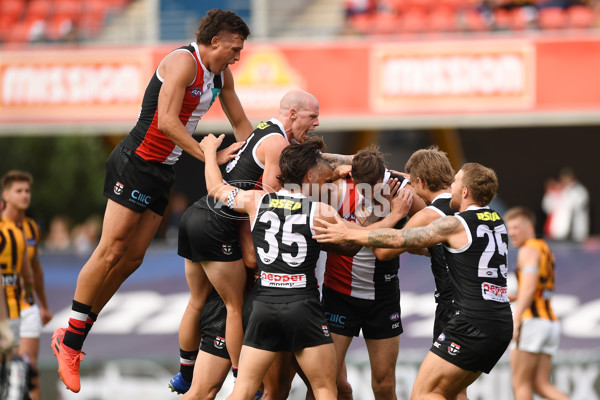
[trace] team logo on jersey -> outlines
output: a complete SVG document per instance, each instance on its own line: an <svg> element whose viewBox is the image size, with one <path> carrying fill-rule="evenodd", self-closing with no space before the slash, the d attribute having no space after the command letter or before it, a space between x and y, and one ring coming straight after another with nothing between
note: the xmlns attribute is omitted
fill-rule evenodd
<svg viewBox="0 0 600 400"><path fill-rule="evenodd" d="M437 340L441 342L443 342L445 339L445 335L446 334L442 333L438 336Z"/></svg>
<svg viewBox="0 0 600 400"><path fill-rule="evenodd" d="M389 282L392 281L395 276L394 274L385 274L384 277L385 282Z"/></svg>
<svg viewBox="0 0 600 400"><path fill-rule="evenodd" d="M214 340L214 347L218 349L223 349L225 345L225 338L218 336L216 336Z"/></svg>
<svg viewBox="0 0 600 400"><path fill-rule="evenodd" d="M400 314L397 312L394 313L389 316L390 321L398 321L400 318Z"/></svg>
<svg viewBox="0 0 600 400"><path fill-rule="evenodd" d="M324 336L329 337L330 335L330 334L328 330L328 326L326 325L322 325L322 329Z"/></svg>
<svg viewBox="0 0 600 400"><path fill-rule="evenodd" d="M448 353L453 356L457 355L460 351L461 346L453 342L448 346Z"/></svg>
<svg viewBox="0 0 600 400"><path fill-rule="evenodd" d="M114 193L117 195L121 195L123 191L124 187L124 185L119 182L115 182L117 183L114 186Z"/></svg>
<svg viewBox="0 0 600 400"><path fill-rule="evenodd" d="M232 255L232 245L223 243L222 246L222 251L224 255Z"/></svg>
<svg viewBox="0 0 600 400"><path fill-rule="evenodd" d="M195 98L200 98L204 92L202 92L204 91L200 88L194 87L196 88L191 88L189 91L190 95Z"/></svg>

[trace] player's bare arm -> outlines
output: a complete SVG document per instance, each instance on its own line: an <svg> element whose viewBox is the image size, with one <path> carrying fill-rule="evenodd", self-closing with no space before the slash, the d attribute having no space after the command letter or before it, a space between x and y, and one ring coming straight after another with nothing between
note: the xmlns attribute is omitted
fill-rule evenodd
<svg viewBox="0 0 600 400"><path fill-rule="evenodd" d="M195 59L187 52L179 51L174 51L165 58L159 67L158 72L163 78L163 83L160 90L158 101L158 129L186 152L197 159L204 161L204 156L197 142L189 133L179 119L183 100L187 87L194 81L197 70Z"/></svg>
<svg viewBox="0 0 600 400"><path fill-rule="evenodd" d="M209 133L200 143L205 155L205 176L206 184L209 196L220 201L225 204L232 207L235 211L246 213L251 216L251 220L256 214L257 206L260 199L266 192L257 190L244 191L227 184L223 184L223 178L216 159L216 150L223 141L224 135L216 136Z"/></svg>
<svg viewBox="0 0 600 400"><path fill-rule="evenodd" d="M289 146L289 142L281 135L273 135L266 138L257 148L257 158L263 163L264 167L262 179L263 188L270 192L279 190L281 186L277 178L280 174L279 161L281 153L285 147Z"/></svg>
<svg viewBox="0 0 600 400"><path fill-rule="evenodd" d="M517 261L517 267L520 271L520 282L519 289L515 297L517 302L513 316L513 340L518 342L520 330L521 318L523 314L532 304L537 288L539 277L539 267L540 255L535 248L527 246L523 246L518 250Z"/></svg>
<svg viewBox="0 0 600 400"><path fill-rule="evenodd" d="M235 90L233 74L228 66L224 72L224 82L223 87L219 96L221 106L233 129L236 140L240 142L245 140L249 137L253 130L253 126L247 117Z"/></svg>
<svg viewBox="0 0 600 400"><path fill-rule="evenodd" d="M323 221L324 228L318 227L314 227L317 234L315 237L320 243L340 243L344 241L350 241L370 247L405 248L416 248L429 247L432 245L451 241L459 241L453 237L464 231L460 222L456 217L444 217L425 227L404 229L400 230L392 229L382 229L370 230L350 229L341 222L341 218L336 217L336 223L332 224L326 221Z"/></svg>
<svg viewBox="0 0 600 400"><path fill-rule="evenodd" d="M339 166L344 165L349 165L352 163L353 155L344 155L328 153L324 153L322 156L323 160L327 162L332 170L336 170Z"/></svg>
<svg viewBox="0 0 600 400"><path fill-rule="evenodd" d="M440 214L430 209L425 208L412 216L404 227L404 229L410 228L427 226L428 225L440 217ZM384 261L392 259L407 250L404 248L399 249L387 248L374 248L373 250L377 258ZM423 249L426 251L418 253L420 254L429 256L427 249Z"/></svg>

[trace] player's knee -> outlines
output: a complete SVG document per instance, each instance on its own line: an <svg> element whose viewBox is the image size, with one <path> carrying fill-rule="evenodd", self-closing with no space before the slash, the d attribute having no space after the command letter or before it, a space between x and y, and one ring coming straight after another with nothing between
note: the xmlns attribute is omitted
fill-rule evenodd
<svg viewBox="0 0 600 400"><path fill-rule="evenodd" d="M391 398L391 396L395 390L395 382L393 378L387 377L382 377L381 379L377 379L373 378L372 381L372 389L374 393L378 395L377 398L382 397Z"/></svg>

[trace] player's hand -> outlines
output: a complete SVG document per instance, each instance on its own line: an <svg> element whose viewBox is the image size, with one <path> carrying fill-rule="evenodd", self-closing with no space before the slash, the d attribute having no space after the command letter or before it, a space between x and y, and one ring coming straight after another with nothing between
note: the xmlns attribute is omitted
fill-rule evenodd
<svg viewBox="0 0 600 400"><path fill-rule="evenodd" d="M48 308L41 308L40 306L40 314L42 325L44 326L53 319L53 315L52 311Z"/></svg>
<svg viewBox="0 0 600 400"><path fill-rule="evenodd" d="M4 354L9 353L12 349L15 343L15 337L10 325L8 320L0 322L0 353Z"/></svg>
<svg viewBox="0 0 600 400"><path fill-rule="evenodd" d="M398 194L392 199L391 204L391 212L396 213L400 218L404 218L410 210L413 202L413 195L412 191L405 188L399 190Z"/></svg>
<svg viewBox="0 0 600 400"><path fill-rule="evenodd" d="M334 181L341 178L346 178L347 176L351 176L351 172L352 166L348 164L343 164L336 167L333 171L333 175L332 180Z"/></svg>
<svg viewBox="0 0 600 400"><path fill-rule="evenodd" d="M343 219L337 214L335 216L336 223L331 223L319 218L315 218L314 230L317 234L312 237L320 243L344 243L348 241L347 238L349 233L349 229L345 224Z"/></svg>
<svg viewBox="0 0 600 400"><path fill-rule="evenodd" d="M217 163L220 165L224 164L236 157L237 153L240 149L246 142L242 141L240 142L235 142L223 150L219 151L217 154Z"/></svg>
<svg viewBox="0 0 600 400"><path fill-rule="evenodd" d="M199 142L199 146L200 146L204 153L214 153L222 143L225 136L224 134L219 135L218 137L212 134L208 134Z"/></svg>

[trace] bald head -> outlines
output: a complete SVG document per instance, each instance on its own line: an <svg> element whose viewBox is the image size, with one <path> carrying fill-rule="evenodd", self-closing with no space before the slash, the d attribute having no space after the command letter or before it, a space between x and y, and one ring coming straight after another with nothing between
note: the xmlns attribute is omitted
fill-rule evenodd
<svg viewBox="0 0 600 400"><path fill-rule="evenodd" d="M305 91L297 89L295 89L287 92L282 98L280 102L280 114L285 114L293 109L298 111L315 108L314 107L316 104L318 108L318 102L315 96Z"/></svg>
<svg viewBox="0 0 600 400"><path fill-rule="evenodd" d="M303 90L295 89L287 92L280 101L280 108L278 118L283 125L290 142L296 142L301 143L303 142L307 132L314 130L319 124L319 104L315 96Z"/></svg>

